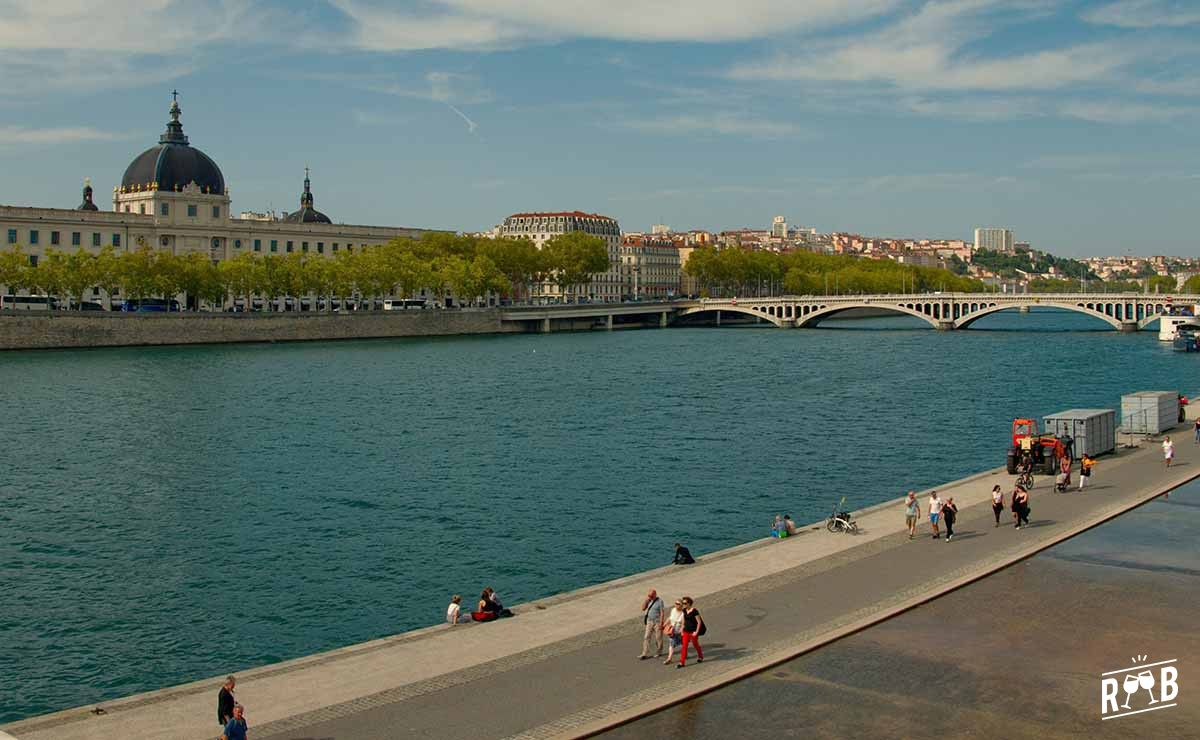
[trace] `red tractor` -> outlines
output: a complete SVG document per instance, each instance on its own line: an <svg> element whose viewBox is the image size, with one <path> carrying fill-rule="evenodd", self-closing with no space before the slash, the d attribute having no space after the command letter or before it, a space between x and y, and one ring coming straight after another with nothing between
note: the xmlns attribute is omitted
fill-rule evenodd
<svg viewBox="0 0 1200 740"><path fill-rule="evenodd" d="M1060 460L1065 457L1073 458L1073 441L1069 438L1061 438L1048 434L1040 434L1037 419L1019 418L1012 421L1012 443L1007 454L1006 466L1008 474L1016 474L1020 468L1023 458L1027 457L1031 460L1035 471L1040 468L1046 475L1055 475L1059 470Z"/></svg>

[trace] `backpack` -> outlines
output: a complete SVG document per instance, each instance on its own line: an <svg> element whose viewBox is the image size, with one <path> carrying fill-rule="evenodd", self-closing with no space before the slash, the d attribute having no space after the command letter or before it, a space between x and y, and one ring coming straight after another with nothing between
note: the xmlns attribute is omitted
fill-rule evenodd
<svg viewBox="0 0 1200 740"><path fill-rule="evenodd" d="M699 629L697 633L698 636L704 636L707 631L707 620L701 617L701 621Z"/></svg>

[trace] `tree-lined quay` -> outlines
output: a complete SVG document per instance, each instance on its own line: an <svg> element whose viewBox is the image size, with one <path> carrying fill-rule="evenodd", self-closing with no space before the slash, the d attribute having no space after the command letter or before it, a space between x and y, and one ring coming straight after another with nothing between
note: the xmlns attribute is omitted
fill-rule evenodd
<svg viewBox="0 0 1200 740"><path fill-rule="evenodd" d="M268 311L278 298L316 296L318 309L338 301L369 300L387 296L408 297L422 292L438 299L450 294L469 305L483 300L487 295L527 296L531 285L542 283L556 284L568 295L593 274L607 269L610 261L603 240L577 231L549 240L540 250L526 239L493 239L429 232L418 239L399 238L380 246L339 252L328 257L307 252L294 252L282 255L250 252L219 262L200 252L181 255L146 248L122 253L110 246L95 253L80 249L74 253L50 250L41 261L30 260L19 245L0 253L0 282L9 294L27 291L70 300L79 307L93 289L101 289L111 302L115 294L131 299L187 297L197 308L202 302L213 308L222 308L232 299L244 299L248 308L254 298L266 299Z"/></svg>

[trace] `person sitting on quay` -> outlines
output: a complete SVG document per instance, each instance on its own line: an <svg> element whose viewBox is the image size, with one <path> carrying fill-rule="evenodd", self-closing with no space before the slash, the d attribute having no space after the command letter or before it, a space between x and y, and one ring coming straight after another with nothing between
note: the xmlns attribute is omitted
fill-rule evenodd
<svg viewBox="0 0 1200 740"><path fill-rule="evenodd" d="M694 564L695 561L689 550L681 544L677 542L674 546L675 548L675 554L673 560L673 564L679 565L684 564Z"/></svg>
<svg viewBox="0 0 1200 740"><path fill-rule="evenodd" d="M799 534L800 532L797 526L790 516L789 514L784 514L783 520L786 531L789 536L794 536Z"/></svg>
<svg viewBox="0 0 1200 740"><path fill-rule="evenodd" d="M493 588L487 586L481 594L476 611L472 613L472 620L480 622L491 621L501 617L513 617L512 611L504 607Z"/></svg>
<svg viewBox="0 0 1200 740"><path fill-rule="evenodd" d="M446 620L450 625L457 625L459 622L461 607L461 595L455 594L452 597L447 609Z"/></svg>
<svg viewBox="0 0 1200 740"><path fill-rule="evenodd" d="M778 538L786 537L788 535L782 516L777 514L771 528L771 537Z"/></svg>

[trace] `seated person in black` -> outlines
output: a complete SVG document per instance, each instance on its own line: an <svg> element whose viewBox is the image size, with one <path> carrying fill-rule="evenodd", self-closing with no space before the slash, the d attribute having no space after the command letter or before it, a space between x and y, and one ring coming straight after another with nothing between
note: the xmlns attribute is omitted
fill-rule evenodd
<svg viewBox="0 0 1200 740"><path fill-rule="evenodd" d="M673 561L674 564L693 564L696 562L688 549L679 543L675 543L675 553Z"/></svg>

